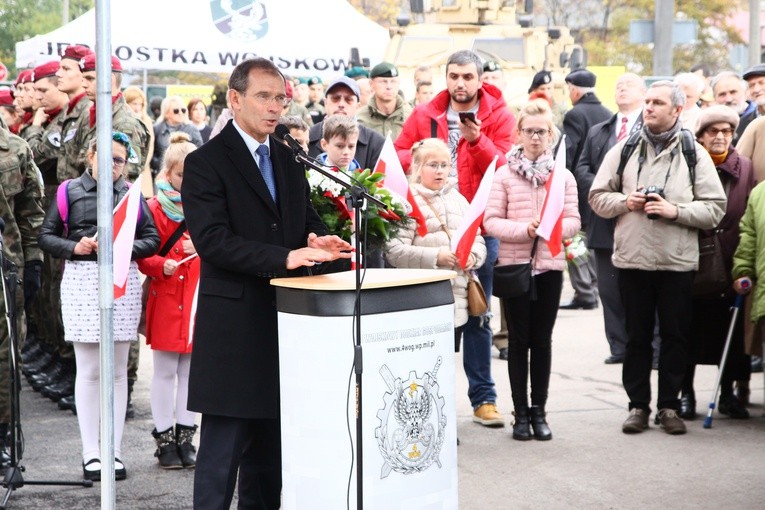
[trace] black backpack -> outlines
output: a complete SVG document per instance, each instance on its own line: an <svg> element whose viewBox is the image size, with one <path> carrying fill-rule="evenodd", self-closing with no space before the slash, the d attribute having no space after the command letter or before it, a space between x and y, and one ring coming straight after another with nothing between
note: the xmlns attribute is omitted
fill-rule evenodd
<svg viewBox="0 0 765 510"><path fill-rule="evenodd" d="M690 176L691 184L695 183L695 168L697 163L695 141L694 137L690 130L683 129L680 131L682 152L688 167ZM622 177L626 164L640 141L640 130L630 135L622 149L620 162L617 171L617 175L619 179L619 189L622 190ZM640 166L645 162L646 154L645 143L642 143L638 160Z"/></svg>

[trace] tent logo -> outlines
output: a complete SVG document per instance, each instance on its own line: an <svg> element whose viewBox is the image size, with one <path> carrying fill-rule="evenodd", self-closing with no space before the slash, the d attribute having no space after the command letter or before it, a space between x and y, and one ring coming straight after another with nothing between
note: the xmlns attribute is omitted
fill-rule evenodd
<svg viewBox="0 0 765 510"><path fill-rule="evenodd" d="M210 5L213 22L220 32L236 40L247 43L252 43L265 36L268 31L268 19L264 2L248 0L211 0Z"/></svg>

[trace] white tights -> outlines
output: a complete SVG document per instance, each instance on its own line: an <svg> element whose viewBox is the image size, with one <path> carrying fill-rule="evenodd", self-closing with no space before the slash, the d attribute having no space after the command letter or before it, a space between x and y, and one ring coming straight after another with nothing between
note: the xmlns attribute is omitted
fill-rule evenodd
<svg viewBox="0 0 765 510"><path fill-rule="evenodd" d="M100 358L99 343L73 342L77 371L75 385L75 398L83 450L83 460L86 464L91 459L100 458L99 442L100 422ZM114 342L114 435L115 457L121 458L121 443L124 427L127 402L127 365L130 342Z"/></svg>
<svg viewBox="0 0 765 510"><path fill-rule="evenodd" d="M195 421L195 413L188 411L187 406L189 371L191 354L182 354L175 352L152 350L154 370L151 386L151 410L157 432L162 432L173 426L176 421L179 425L193 426Z"/></svg>

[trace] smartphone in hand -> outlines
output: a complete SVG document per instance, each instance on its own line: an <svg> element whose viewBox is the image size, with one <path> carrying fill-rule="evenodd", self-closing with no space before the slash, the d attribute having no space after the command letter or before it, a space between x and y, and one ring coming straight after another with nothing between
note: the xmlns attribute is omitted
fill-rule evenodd
<svg viewBox="0 0 765 510"><path fill-rule="evenodd" d="M477 124L475 114L474 112L458 112L459 118L462 123L472 122L473 124Z"/></svg>

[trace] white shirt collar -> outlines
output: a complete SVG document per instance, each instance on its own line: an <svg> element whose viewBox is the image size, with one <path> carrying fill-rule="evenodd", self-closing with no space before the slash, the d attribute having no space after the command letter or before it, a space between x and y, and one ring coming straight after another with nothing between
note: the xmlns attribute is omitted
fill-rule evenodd
<svg viewBox="0 0 765 510"><path fill-rule="evenodd" d="M270 152L269 139L268 135L263 144L262 144L243 130L237 123L236 120L233 120L233 125L239 133L243 139L251 155L256 156L256 152L259 146L264 145L269 146L269 150Z"/></svg>

